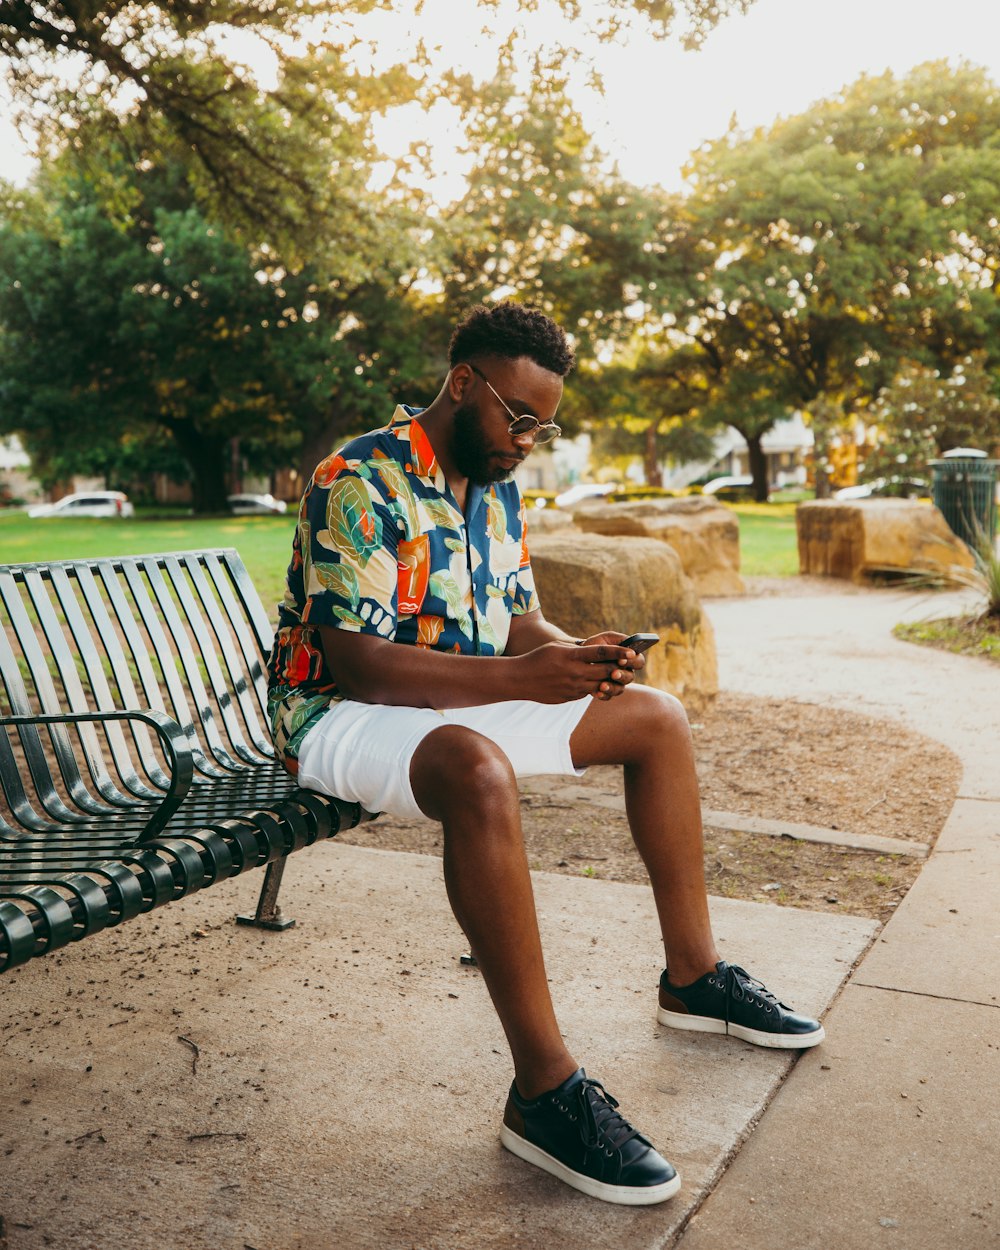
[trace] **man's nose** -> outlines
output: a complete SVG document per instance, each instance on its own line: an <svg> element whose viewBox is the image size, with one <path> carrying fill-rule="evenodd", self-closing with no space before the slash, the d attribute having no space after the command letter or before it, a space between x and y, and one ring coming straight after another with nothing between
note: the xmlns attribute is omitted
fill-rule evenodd
<svg viewBox="0 0 1000 1250"><path fill-rule="evenodd" d="M517 446L524 448L528 451L533 450L540 427L536 424L532 429L519 433L510 435L512 440Z"/></svg>

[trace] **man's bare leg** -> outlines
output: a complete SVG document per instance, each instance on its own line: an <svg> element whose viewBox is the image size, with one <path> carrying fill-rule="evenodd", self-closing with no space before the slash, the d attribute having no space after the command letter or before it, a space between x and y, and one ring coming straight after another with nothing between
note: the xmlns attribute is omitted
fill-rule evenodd
<svg viewBox="0 0 1000 1250"><path fill-rule="evenodd" d="M557 1024L546 975L520 818L517 783L509 762L499 748L474 731L458 726L442 726L425 737L413 756L410 773L415 800L428 817L442 822L444 837L444 875L450 903L476 957L511 1048L517 1089L529 1100L561 1084L579 1066L567 1050Z"/></svg>
<svg viewBox="0 0 1000 1250"><path fill-rule="evenodd" d="M667 964L673 984L686 985L714 969L720 957L711 932L704 872L700 801L689 725L682 705L673 697L651 688L631 685L622 694L606 701L594 700L571 737L572 758L578 767L612 763L623 763L626 809L632 835L649 873L662 932Z"/></svg>

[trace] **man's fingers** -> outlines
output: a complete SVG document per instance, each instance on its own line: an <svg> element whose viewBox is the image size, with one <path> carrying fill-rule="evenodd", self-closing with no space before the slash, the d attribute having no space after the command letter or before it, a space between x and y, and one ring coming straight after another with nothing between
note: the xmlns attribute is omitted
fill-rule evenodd
<svg viewBox="0 0 1000 1250"><path fill-rule="evenodd" d="M592 664L603 662L617 662L621 648L612 647L601 644L583 644L568 652L577 662Z"/></svg>
<svg viewBox="0 0 1000 1250"><path fill-rule="evenodd" d="M623 686L629 684L634 681L634 673L627 669L615 669L611 674L611 680L618 685Z"/></svg>
<svg viewBox="0 0 1000 1250"><path fill-rule="evenodd" d="M615 644L584 644L573 648L572 654L577 661L587 663L609 663L615 665L620 665L624 663L631 657L633 662L639 656L630 648L625 648Z"/></svg>

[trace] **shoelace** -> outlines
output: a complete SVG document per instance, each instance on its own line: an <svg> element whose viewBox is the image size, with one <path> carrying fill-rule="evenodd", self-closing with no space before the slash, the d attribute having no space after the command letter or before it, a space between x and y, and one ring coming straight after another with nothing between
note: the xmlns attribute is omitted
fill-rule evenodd
<svg viewBox="0 0 1000 1250"><path fill-rule="evenodd" d="M730 1003L733 998L740 1000L746 996L755 996L776 1007L780 1006L776 997L763 983L751 976L740 966L727 964L725 975L725 1020L728 1033L730 1018Z"/></svg>
<svg viewBox="0 0 1000 1250"><path fill-rule="evenodd" d="M581 1134L585 1145L589 1148L601 1147L609 1155L620 1149L631 1139L639 1136L639 1132L617 1111L619 1102L606 1091L600 1081L585 1077L576 1088L575 1092L580 1106L582 1119Z"/></svg>

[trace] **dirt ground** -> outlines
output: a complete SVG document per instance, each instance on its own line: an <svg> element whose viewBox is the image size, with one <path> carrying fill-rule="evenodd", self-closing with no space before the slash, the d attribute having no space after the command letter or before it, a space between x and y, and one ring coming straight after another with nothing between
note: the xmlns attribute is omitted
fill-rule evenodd
<svg viewBox="0 0 1000 1250"><path fill-rule="evenodd" d="M956 797L961 770L958 759L936 742L879 719L813 706L723 693L692 727L704 809L933 844ZM706 877L712 894L887 919L918 874L922 859L855 850L785 837L708 829L705 838ZM622 794L620 769L598 766L582 778L529 778L522 785L522 810L528 856L532 868L630 882L646 881L645 870L631 842L618 798ZM441 855L441 832L437 823L383 818L341 837L356 844Z"/></svg>

